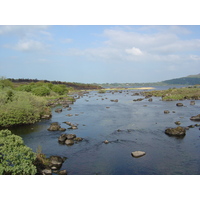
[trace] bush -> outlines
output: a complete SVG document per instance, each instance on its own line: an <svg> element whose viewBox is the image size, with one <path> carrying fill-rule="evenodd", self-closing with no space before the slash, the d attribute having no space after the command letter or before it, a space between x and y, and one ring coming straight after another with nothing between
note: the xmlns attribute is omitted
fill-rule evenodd
<svg viewBox="0 0 200 200"><path fill-rule="evenodd" d="M31 92L32 88L30 84L28 85L22 85L17 88L17 90L22 91Z"/></svg>
<svg viewBox="0 0 200 200"><path fill-rule="evenodd" d="M67 89L65 85L53 85L52 87L52 91L53 91L59 94L59 95L63 95L66 91L67 93Z"/></svg>
<svg viewBox="0 0 200 200"><path fill-rule="evenodd" d="M44 86L39 86L41 87L37 87L33 89L32 88L32 93L38 96L46 96L50 94L50 89Z"/></svg>
<svg viewBox="0 0 200 200"><path fill-rule="evenodd" d="M102 89L97 92L99 93L107 93L105 92L107 91Z"/></svg>
<svg viewBox="0 0 200 200"><path fill-rule="evenodd" d="M36 168L33 163L34 162L36 158L36 154L28 147L24 145L22 138L11 133L11 131L7 130L1 130L0 133L0 175L33 175L37 172Z"/></svg>
<svg viewBox="0 0 200 200"><path fill-rule="evenodd" d="M12 97L8 102L8 90L4 90L0 92L0 126L4 127L8 127L14 125L27 124L31 124L36 122L40 119L43 114L50 114L50 112L47 108L46 106L47 102L44 98L35 96L35 95L26 92L16 91L12 90Z"/></svg>
<svg viewBox="0 0 200 200"><path fill-rule="evenodd" d="M12 82L9 80L2 77L1 79L0 77L0 89L2 89L6 87L14 88L12 87L14 87Z"/></svg>

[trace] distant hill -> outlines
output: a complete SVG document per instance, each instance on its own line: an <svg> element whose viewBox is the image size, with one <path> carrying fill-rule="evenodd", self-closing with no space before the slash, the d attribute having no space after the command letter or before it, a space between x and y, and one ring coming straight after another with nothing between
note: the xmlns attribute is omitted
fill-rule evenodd
<svg viewBox="0 0 200 200"><path fill-rule="evenodd" d="M190 75L186 77L179 78L173 79L162 81L162 83L168 84L172 85L171 84L188 85L199 85L200 83L200 74L196 74L198 75Z"/></svg>
<svg viewBox="0 0 200 200"><path fill-rule="evenodd" d="M98 84L101 86L106 88L113 87L136 87L155 86L175 85L200 85L200 74L196 74L198 75L190 75L186 77L177 78L163 81L159 82L140 83L110 83Z"/></svg>

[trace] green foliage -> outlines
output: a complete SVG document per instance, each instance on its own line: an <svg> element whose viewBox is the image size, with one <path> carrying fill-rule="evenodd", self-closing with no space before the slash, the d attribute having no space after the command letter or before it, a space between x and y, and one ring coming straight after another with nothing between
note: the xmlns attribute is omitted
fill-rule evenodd
<svg viewBox="0 0 200 200"><path fill-rule="evenodd" d="M6 79L3 77L1 77L0 80L0 89L2 89L6 87L14 88L12 87L14 87L13 84L10 80Z"/></svg>
<svg viewBox="0 0 200 200"><path fill-rule="evenodd" d="M53 85L52 87L52 91L53 91L59 94L59 95L63 95L63 94L68 92L67 88L65 87L67 86L60 84L62 85Z"/></svg>
<svg viewBox="0 0 200 200"><path fill-rule="evenodd" d="M36 168L33 163L36 158L36 156L34 152L28 147L24 145L22 138L13 134L8 130L1 130L0 133L0 175L33 175L37 172Z"/></svg>
<svg viewBox="0 0 200 200"><path fill-rule="evenodd" d="M50 94L50 89L44 86L38 86L40 87L33 88L31 91L32 93L38 96L46 96Z"/></svg>
<svg viewBox="0 0 200 200"><path fill-rule="evenodd" d="M52 96L60 95L64 95L64 94L69 92L69 89L65 86L67 85L61 84L57 84L47 83L40 81L39 82L26 84L21 85L18 87L17 88L18 91L24 91L33 93L34 95L41 96L45 96L54 95Z"/></svg>
<svg viewBox="0 0 200 200"><path fill-rule="evenodd" d="M107 91L102 89L97 92L99 93L107 93L105 92Z"/></svg>
<svg viewBox="0 0 200 200"><path fill-rule="evenodd" d="M37 122L41 117L44 114L50 114L46 112L49 112L46 106L47 102L44 98L40 97L38 97L30 93L20 91L16 91L8 89L3 89L5 90L0 90L0 126L4 127L8 127L14 125L25 124L29 124Z"/></svg>
<svg viewBox="0 0 200 200"><path fill-rule="evenodd" d="M193 99L200 99L200 88L196 87L192 87L178 88L171 88L167 90L156 90L148 92L144 92L145 95L151 95L159 97L159 96L163 98L162 99L167 101L170 100L176 100Z"/></svg>

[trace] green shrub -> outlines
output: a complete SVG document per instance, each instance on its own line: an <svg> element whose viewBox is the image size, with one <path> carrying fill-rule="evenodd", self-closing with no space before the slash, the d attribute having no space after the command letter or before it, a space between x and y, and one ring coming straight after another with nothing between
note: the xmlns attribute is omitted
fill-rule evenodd
<svg viewBox="0 0 200 200"><path fill-rule="evenodd" d="M63 95L66 91L67 93L67 89L65 85L53 85L52 87L52 91L53 91L59 94L59 95Z"/></svg>
<svg viewBox="0 0 200 200"><path fill-rule="evenodd" d="M12 82L9 80L2 77L1 79L0 77L0 89L2 89L6 87L14 88L12 87L14 87Z"/></svg>
<svg viewBox="0 0 200 200"><path fill-rule="evenodd" d="M50 89L44 86L39 86L41 87L37 87L33 89L32 90L31 92L36 95L39 96L46 96L50 94Z"/></svg>
<svg viewBox="0 0 200 200"><path fill-rule="evenodd" d="M107 91L102 89L97 92L99 93L107 93L105 92Z"/></svg>
<svg viewBox="0 0 200 200"><path fill-rule="evenodd" d="M36 154L28 147L24 145L22 138L13 134L8 130L1 130L0 133L0 175L33 175L37 172L36 168L33 163L34 162L36 158Z"/></svg>
<svg viewBox="0 0 200 200"><path fill-rule="evenodd" d="M22 85L17 88L17 90L22 91L31 92L32 88L33 87L29 84L27 85Z"/></svg>
<svg viewBox="0 0 200 200"><path fill-rule="evenodd" d="M40 97L38 97L30 93L18 91L13 90L12 99L9 101L7 101L8 96L7 95L7 91L9 90L4 90L0 92L0 126L5 127L13 126L14 125L27 124L31 124L36 122L40 119L43 114L50 114L50 112L47 108L46 106L47 102L44 98Z"/></svg>

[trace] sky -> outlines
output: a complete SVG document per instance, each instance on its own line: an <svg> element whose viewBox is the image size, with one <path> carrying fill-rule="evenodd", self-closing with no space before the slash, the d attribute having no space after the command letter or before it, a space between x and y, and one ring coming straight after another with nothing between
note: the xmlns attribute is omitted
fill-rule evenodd
<svg viewBox="0 0 200 200"><path fill-rule="evenodd" d="M154 82L177 78L200 73L200 26L198 25L137 25L40 25L0 25L0 76L8 78L26 78L48 80L55 80L71 82L92 83L131 83Z"/></svg>

